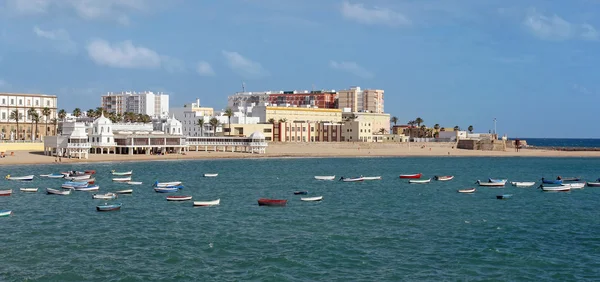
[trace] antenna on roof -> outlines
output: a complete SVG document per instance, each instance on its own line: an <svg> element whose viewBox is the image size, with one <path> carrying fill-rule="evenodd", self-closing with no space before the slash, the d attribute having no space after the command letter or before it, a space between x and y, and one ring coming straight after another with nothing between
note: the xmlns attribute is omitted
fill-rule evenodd
<svg viewBox="0 0 600 282"><path fill-rule="evenodd" d="M312 85L312 91L316 90L315 89L315 85L313 83Z"/></svg>
<svg viewBox="0 0 600 282"><path fill-rule="evenodd" d="M245 92L245 82L242 82L242 92Z"/></svg>

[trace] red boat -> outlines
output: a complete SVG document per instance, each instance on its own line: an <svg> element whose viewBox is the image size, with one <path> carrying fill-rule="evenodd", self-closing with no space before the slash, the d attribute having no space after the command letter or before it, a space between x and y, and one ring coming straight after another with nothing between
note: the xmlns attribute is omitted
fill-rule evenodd
<svg viewBox="0 0 600 282"><path fill-rule="evenodd" d="M258 205L261 206L284 206L287 204L287 200L281 199L272 199L262 198L258 200Z"/></svg>
<svg viewBox="0 0 600 282"><path fill-rule="evenodd" d="M92 174L90 175L96 174L96 171L94 170L85 170L85 172L84 170L85 174Z"/></svg>
<svg viewBox="0 0 600 282"><path fill-rule="evenodd" d="M404 174L399 176L399 178L404 179L417 179L421 178L422 174L423 173L419 173L417 174Z"/></svg>

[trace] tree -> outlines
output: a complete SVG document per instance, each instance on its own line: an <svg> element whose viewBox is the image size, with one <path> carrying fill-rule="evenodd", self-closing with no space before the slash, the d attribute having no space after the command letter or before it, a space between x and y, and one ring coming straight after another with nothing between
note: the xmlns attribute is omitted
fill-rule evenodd
<svg viewBox="0 0 600 282"><path fill-rule="evenodd" d="M380 128L379 131L380 134L385 134L386 131L385 128Z"/></svg>
<svg viewBox="0 0 600 282"><path fill-rule="evenodd" d="M57 132L58 119L54 118L51 121L51 122L54 126L54 130L55 134L59 132Z"/></svg>
<svg viewBox="0 0 600 282"><path fill-rule="evenodd" d="M439 124L435 124L434 127L434 128L437 132L440 128L440 125Z"/></svg>
<svg viewBox="0 0 600 282"><path fill-rule="evenodd" d="M34 136L33 127L34 122L33 117L38 112L35 110L36 109L32 107L27 110L27 114L29 118L30 120L31 118L31 125L30 136L31 140L34 140Z"/></svg>
<svg viewBox="0 0 600 282"><path fill-rule="evenodd" d="M353 121L357 119L359 117L353 113L347 117L346 120L347 121Z"/></svg>
<svg viewBox="0 0 600 282"><path fill-rule="evenodd" d="M426 137L427 128L426 125L422 125L420 126L419 135L422 137Z"/></svg>
<svg viewBox="0 0 600 282"><path fill-rule="evenodd" d="M274 118L270 118L267 122L271 124L274 124L275 123L275 119Z"/></svg>
<svg viewBox="0 0 600 282"><path fill-rule="evenodd" d="M95 113L94 109L88 109L86 113L86 116L89 118L93 118L95 117Z"/></svg>
<svg viewBox="0 0 600 282"><path fill-rule="evenodd" d="M422 118L418 117L413 121L418 125L416 126L420 127L423 122L424 124L424 120Z"/></svg>
<svg viewBox="0 0 600 282"><path fill-rule="evenodd" d="M79 118L82 114L81 110L80 108L76 108L74 109L72 114L77 118Z"/></svg>
<svg viewBox="0 0 600 282"><path fill-rule="evenodd" d="M32 117L32 119L35 123L35 138L36 140L39 133L39 129L38 124L40 120L40 116L36 111Z"/></svg>
<svg viewBox="0 0 600 282"><path fill-rule="evenodd" d="M443 127L439 130L442 132L445 132L446 128L445 130L445 127Z"/></svg>
<svg viewBox="0 0 600 282"><path fill-rule="evenodd" d="M278 122L280 123L284 123L288 121L287 120L286 118L282 118L281 119L280 118Z"/></svg>
<svg viewBox="0 0 600 282"><path fill-rule="evenodd" d="M205 136L203 134L204 123L205 124L204 118L200 118L199 120L198 118L197 125L200 126L201 132L201 136Z"/></svg>
<svg viewBox="0 0 600 282"><path fill-rule="evenodd" d="M60 109L62 110L59 110L58 115L59 119L63 121L64 121L65 117L66 119L66 115L67 115L65 110L64 109Z"/></svg>
<svg viewBox="0 0 600 282"><path fill-rule="evenodd" d="M468 130L471 134L473 130L474 129L472 125L469 125Z"/></svg>
<svg viewBox="0 0 600 282"><path fill-rule="evenodd" d="M46 134L44 135L48 136L48 119L51 114L51 110L47 107L44 107L42 110L42 114L45 118L44 119L46 130Z"/></svg>
<svg viewBox="0 0 600 282"><path fill-rule="evenodd" d="M231 135L231 118L234 114L232 109L231 108L227 108L224 113L224 115L228 117L228 121L229 135Z"/></svg>
<svg viewBox="0 0 600 282"><path fill-rule="evenodd" d="M460 128L458 125L454 127L454 131L459 131L460 129Z"/></svg>
<svg viewBox="0 0 600 282"><path fill-rule="evenodd" d="M17 108L10 113L9 119L11 120L15 120L16 122L16 129L17 133L15 138L17 139L15 140L19 140L19 135L20 137L19 130L19 120L21 120L23 116L18 110Z"/></svg>
<svg viewBox="0 0 600 282"><path fill-rule="evenodd" d="M104 112L104 109L101 107L97 107L95 110L95 115L96 117L100 117Z"/></svg>
<svg viewBox="0 0 600 282"><path fill-rule="evenodd" d="M398 120L399 119L395 116L394 115L391 119L391 121L395 126L397 124Z"/></svg>
<svg viewBox="0 0 600 282"><path fill-rule="evenodd" d="M218 118L214 117L209 120L209 124L212 126L213 132L213 136L216 136L216 129L219 124Z"/></svg>

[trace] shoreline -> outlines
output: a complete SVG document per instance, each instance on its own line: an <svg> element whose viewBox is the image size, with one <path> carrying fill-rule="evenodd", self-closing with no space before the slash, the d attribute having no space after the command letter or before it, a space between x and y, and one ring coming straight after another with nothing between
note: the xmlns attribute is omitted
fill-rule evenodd
<svg viewBox="0 0 600 282"><path fill-rule="evenodd" d="M0 159L0 166L15 165L50 164L78 164L101 163L192 160L250 159L322 158L364 158L415 157L564 157L587 158L600 158L600 151L566 151L526 148L517 152L512 149L505 151L480 151L456 149L453 143L422 143L409 145L405 143L317 143L270 143L266 154L257 154L226 152L202 151L190 151L183 155L102 155L90 154L90 159L69 159L63 158L61 162L56 162L56 157L46 156L40 152L30 151L15 151L15 156L8 156Z"/></svg>

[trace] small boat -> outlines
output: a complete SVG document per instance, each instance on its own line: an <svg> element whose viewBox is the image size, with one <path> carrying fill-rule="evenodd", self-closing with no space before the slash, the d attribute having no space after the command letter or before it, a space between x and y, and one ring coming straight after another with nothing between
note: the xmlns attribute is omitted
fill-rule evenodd
<svg viewBox="0 0 600 282"><path fill-rule="evenodd" d="M313 177L317 180L329 180L327 181L335 180L335 175L331 176L315 176Z"/></svg>
<svg viewBox="0 0 600 282"><path fill-rule="evenodd" d="M167 196L166 199L168 201L187 201L192 199L192 196Z"/></svg>
<svg viewBox="0 0 600 282"><path fill-rule="evenodd" d="M287 202L287 200L283 199L275 199L261 198L259 199L258 200L258 205L261 206L286 206Z"/></svg>
<svg viewBox="0 0 600 282"><path fill-rule="evenodd" d="M504 187L506 182L483 182L479 180L476 182L480 185L478 186L493 187Z"/></svg>
<svg viewBox="0 0 600 282"><path fill-rule="evenodd" d="M115 170L111 170L111 174L113 175L120 176L128 176L132 175L132 171L120 172L116 172Z"/></svg>
<svg viewBox="0 0 600 282"><path fill-rule="evenodd" d="M435 176L435 179L438 181L449 181L453 179L455 177L453 176Z"/></svg>
<svg viewBox="0 0 600 282"><path fill-rule="evenodd" d="M112 200L117 198L117 195L115 193L107 192L109 193L101 194L94 194L92 195L92 199Z"/></svg>
<svg viewBox="0 0 600 282"><path fill-rule="evenodd" d="M126 190L121 190L113 192L116 194L131 194L133 193L133 189L124 189Z"/></svg>
<svg viewBox="0 0 600 282"><path fill-rule="evenodd" d="M563 181L559 179L555 180L548 180L544 178L541 179L543 184L562 184L563 182Z"/></svg>
<svg viewBox="0 0 600 282"><path fill-rule="evenodd" d="M581 181L581 178L577 177L568 177L564 178L562 178L560 179L564 182L572 182Z"/></svg>
<svg viewBox="0 0 600 282"><path fill-rule="evenodd" d="M572 189L583 189L585 187L586 183L564 183L560 185L564 186L568 186Z"/></svg>
<svg viewBox="0 0 600 282"><path fill-rule="evenodd" d="M66 189L73 189L77 187L87 187L88 185L88 183L86 182L66 182L61 185L61 188Z"/></svg>
<svg viewBox="0 0 600 282"><path fill-rule="evenodd" d="M84 175L87 173L84 171L69 171L65 172L62 172L60 173L68 177L71 176L79 176ZM90 172L89 174L91 174Z"/></svg>
<svg viewBox="0 0 600 282"><path fill-rule="evenodd" d="M60 195L70 195L70 194L72 190L61 190L49 188L46 188L46 190L47 194Z"/></svg>
<svg viewBox="0 0 600 282"><path fill-rule="evenodd" d="M98 185L93 185L95 186L90 186L82 187L84 186L75 187L74 190L78 191L91 192L100 190Z"/></svg>
<svg viewBox="0 0 600 282"><path fill-rule="evenodd" d="M157 181L152 185L155 187L161 187L174 186L179 185L183 182L180 181L168 182L163 182L161 183Z"/></svg>
<svg viewBox="0 0 600 282"><path fill-rule="evenodd" d="M505 194L501 195L497 195L496 198L499 199L508 199L512 197L514 195L510 194Z"/></svg>
<svg viewBox="0 0 600 282"><path fill-rule="evenodd" d="M507 181L507 179L499 179L489 178L488 181L490 183L498 183L502 182L506 183Z"/></svg>
<svg viewBox="0 0 600 282"><path fill-rule="evenodd" d="M131 177L126 177L124 178L113 178L112 181L115 182L129 182L131 181Z"/></svg>
<svg viewBox="0 0 600 282"><path fill-rule="evenodd" d="M83 175L71 176L67 176L63 177L67 180L74 181L82 181L91 179L91 175L87 174L89 175Z"/></svg>
<svg viewBox="0 0 600 282"><path fill-rule="evenodd" d="M587 182L587 186L590 187L600 187L600 182Z"/></svg>
<svg viewBox="0 0 600 282"><path fill-rule="evenodd" d="M96 210L99 211L113 211L120 210L122 203L116 204L110 204L105 203L104 205L100 205L96 206Z"/></svg>
<svg viewBox="0 0 600 282"><path fill-rule="evenodd" d="M39 175L40 177L55 178L63 178L66 176L63 174L46 174L44 175Z"/></svg>
<svg viewBox="0 0 600 282"><path fill-rule="evenodd" d="M550 192L567 192L571 190L571 187L569 186L547 186L541 185L537 188L541 188L543 190L541 191Z"/></svg>
<svg viewBox="0 0 600 282"><path fill-rule="evenodd" d="M380 180L383 178L380 176L367 177L361 176L363 179L364 180L366 181L371 180Z"/></svg>
<svg viewBox="0 0 600 282"><path fill-rule="evenodd" d="M195 201L193 202L193 206L211 206L220 205L220 199L216 199L218 200L208 201Z"/></svg>
<svg viewBox="0 0 600 282"><path fill-rule="evenodd" d="M86 182L89 184L95 184L95 178L89 178L91 179L87 179Z"/></svg>
<svg viewBox="0 0 600 282"><path fill-rule="evenodd" d="M431 182L431 177L430 179L422 180L412 179L408 181L408 183L415 184L426 184Z"/></svg>
<svg viewBox="0 0 600 282"><path fill-rule="evenodd" d="M536 182L511 182L511 186L512 185L516 187L530 187L534 185L535 185Z"/></svg>
<svg viewBox="0 0 600 282"><path fill-rule="evenodd" d="M10 210L0 210L0 217L6 217L12 215L12 211Z"/></svg>
<svg viewBox="0 0 600 282"><path fill-rule="evenodd" d="M217 177L218 175L218 173L206 173L202 176L205 177Z"/></svg>
<svg viewBox="0 0 600 282"><path fill-rule="evenodd" d="M179 188L175 187L170 188L168 187L155 187L154 190L155 192L160 193L168 193L175 192L179 191Z"/></svg>
<svg viewBox="0 0 600 282"><path fill-rule="evenodd" d="M422 174L423 173L419 173L417 174L403 174L399 176L399 178L404 179L417 179L421 178Z"/></svg>
<svg viewBox="0 0 600 282"><path fill-rule="evenodd" d="M91 175L96 174L96 171L94 170L86 170L85 169L84 174L90 174Z"/></svg>
<svg viewBox="0 0 600 282"><path fill-rule="evenodd" d="M347 182L357 182L364 181L364 178L362 177L356 177L350 178L342 177L341 176L340 181Z"/></svg>
<svg viewBox="0 0 600 282"><path fill-rule="evenodd" d="M11 196L12 192L12 189L8 189L10 190L0 190L0 196Z"/></svg>
<svg viewBox="0 0 600 282"><path fill-rule="evenodd" d="M308 194L308 191L296 191L295 190L294 195L304 195Z"/></svg>
<svg viewBox="0 0 600 282"><path fill-rule="evenodd" d="M126 184L131 185L141 185L144 183L142 182L128 181L130 182L126 182Z"/></svg>
<svg viewBox="0 0 600 282"><path fill-rule="evenodd" d="M468 189L460 189L456 191L459 193L474 193L476 190L476 188L470 188Z"/></svg>
<svg viewBox="0 0 600 282"><path fill-rule="evenodd" d="M301 201L306 201L310 202L317 201L321 201L323 198L323 196L320 196L316 197L303 197L302 196Z"/></svg>
<svg viewBox="0 0 600 282"><path fill-rule="evenodd" d="M38 192L38 188L20 188L20 191L23 192Z"/></svg>
<svg viewBox="0 0 600 282"><path fill-rule="evenodd" d="M16 177L9 175L8 174L5 178L8 180L23 181L32 181L34 177L34 175L30 175L24 176Z"/></svg>

